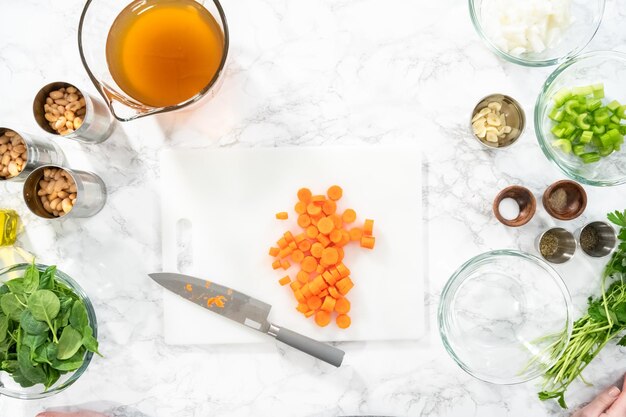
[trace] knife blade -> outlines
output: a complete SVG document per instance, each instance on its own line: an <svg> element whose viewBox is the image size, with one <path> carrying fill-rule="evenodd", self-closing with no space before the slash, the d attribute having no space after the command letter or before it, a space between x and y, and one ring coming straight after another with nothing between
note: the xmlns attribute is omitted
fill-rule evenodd
<svg viewBox="0 0 626 417"><path fill-rule="evenodd" d="M175 273L153 273L148 275L157 283L169 291L204 308L251 328L274 337L278 340L297 349L337 367L341 365L345 352L332 346L315 340L274 324L268 320L271 309L271 305L228 287L209 281L186 275Z"/></svg>

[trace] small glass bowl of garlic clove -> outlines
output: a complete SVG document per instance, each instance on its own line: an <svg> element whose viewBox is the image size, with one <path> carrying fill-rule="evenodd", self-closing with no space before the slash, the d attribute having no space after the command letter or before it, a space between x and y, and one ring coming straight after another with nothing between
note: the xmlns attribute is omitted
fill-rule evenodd
<svg viewBox="0 0 626 417"><path fill-rule="evenodd" d="M510 146L518 140L524 130L525 124L525 114L520 104L514 99L509 96L501 94L492 94L480 100L474 108L470 122L473 135L480 143L489 148L502 148Z"/></svg>
<svg viewBox="0 0 626 417"><path fill-rule="evenodd" d="M110 136L116 123L107 107L103 102L73 85L65 82L52 82L41 88L35 97L33 104L33 114L38 125L46 132L66 138L89 144L102 142Z"/></svg>

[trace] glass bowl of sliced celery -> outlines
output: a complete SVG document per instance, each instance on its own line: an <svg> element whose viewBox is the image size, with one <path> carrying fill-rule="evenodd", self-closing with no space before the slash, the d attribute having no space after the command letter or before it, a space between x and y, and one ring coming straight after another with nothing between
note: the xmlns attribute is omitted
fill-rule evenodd
<svg viewBox="0 0 626 417"><path fill-rule="evenodd" d="M475 29L486 45L498 56L508 61L521 65L535 67L555 65L579 54L595 36L603 17L606 0L527 0L521 1L499 0L469 0L470 15Z"/></svg>
<svg viewBox="0 0 626 417"><path fill-rule="evenodd" d="M623 142L626 137L626 53L607 51L587 53L563 63L548 78L544 84L535 106L534 117L536 135L540 146L547 158L557 165L566 175L576 181L593 186L613 186L626 183L626 147Z"/></svg>

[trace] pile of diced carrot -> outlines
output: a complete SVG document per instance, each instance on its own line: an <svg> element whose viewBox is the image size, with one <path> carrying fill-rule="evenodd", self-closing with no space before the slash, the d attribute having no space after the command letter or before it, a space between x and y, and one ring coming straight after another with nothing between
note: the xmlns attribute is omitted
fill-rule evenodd
<svg viewBox="0 0 626 417"><path fill-rule="evenodd" d="M346 296L354 286L349 269L343 264L344 248L351 241L359 242L361 247L373 250L375 243L373 232L373 220L366 219L362 227L352 226L356 219L356 213L352 208L345 209L340 215L337 208L337 201L341 199L343 192L340 186L334 185L327 190L327 195L315 195L307 188L300 189L297 193L298 201L295 206L297 216L297 223L303 231L295 235L288 231L277 241L277 247L270 247L269 254L275 259L272 265L275 270L280 269L289 270L293 263L298 265L299 270L295 274L294 280L289 274L277 281L284 286L289 284L298 303L296 309L307 317L314 316L316 323L323 328L330 323L333 313L337 314L335 321L338 327L344 329L351 325L350 310L350 303ZM289 217L287 212L278 212L275 217L280 220L285 220Z"/></svg>

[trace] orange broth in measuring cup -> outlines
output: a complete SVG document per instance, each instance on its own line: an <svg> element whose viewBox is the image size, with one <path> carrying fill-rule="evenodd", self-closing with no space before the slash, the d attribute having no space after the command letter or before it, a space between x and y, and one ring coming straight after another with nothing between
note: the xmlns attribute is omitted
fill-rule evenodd
<svg viewBox="0 0 626 417"><path fill-rule="evenodd" d="M109 32L106 45L107 64L114 80L124 92L142 104L157 107L163 107L179 104L195 96L211 83L219 68L224 52L224 34L219 24L208 10L194 0L137 0L128 5L116 18Z"/></svg>

